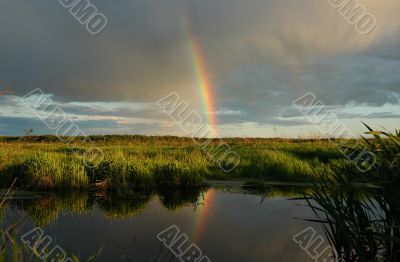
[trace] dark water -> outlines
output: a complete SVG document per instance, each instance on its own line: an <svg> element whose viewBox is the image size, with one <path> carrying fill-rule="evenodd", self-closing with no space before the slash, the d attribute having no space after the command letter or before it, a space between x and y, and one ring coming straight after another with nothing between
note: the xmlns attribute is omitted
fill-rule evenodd
<svg viewBox="0 0 400 262"><path fill-rule="evenodd" d="M287 199L296 196L289 191L276 191L266 196L244 193L235 193L214 189L209 189L202 192L175 192L146 194L127 198L117 198L104 194L93 195L85 193L44 194L35 199L20 199L9 202L4 216L8 224L12 223L17 224L20 235L39 225L46 234L56 241L63 249L80 257L83 261L98 250L101 246L105 246L96 261L180 261L156 238L157 234L173 225L188 236L185 246L196 243L203 253L212 261L313 261L292 239L293 236L311 225L320 233L320 225L294 218L312 218L313 216L309 208L297 205L301 202Z"/></svg>

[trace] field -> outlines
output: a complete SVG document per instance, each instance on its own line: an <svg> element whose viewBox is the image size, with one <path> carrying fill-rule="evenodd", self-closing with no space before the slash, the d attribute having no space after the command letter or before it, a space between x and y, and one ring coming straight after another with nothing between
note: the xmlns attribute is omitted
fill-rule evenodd
<svg viewBox="0 0 400 262"><path fill-rule="evenodd" d="M232 180L239 179L294 182L306 182L315 181L321 177L330 177L339 168L351 167L351 163L341 154L335 145L326 140L253 139L232 138L223 140L229 145L230 150L236 153L240 160L239 165L232 171L227 173L222 171L218 163L199 146L200 140L196 142L189 138L167 137L123 136L94 136L89 139L104 152L104 158L97 163L86 164L75 152L84 151L90 146L86 143L77 140L72 146L60 142L57 137L48 136L36 137L0 137L0 164L1 186L5 187L10 185L16 177L16 187L27 189L80 189L91 188L95 185L116 190L182 187L196 187L205 184L207 180L214 179ZM209 146L208 152L217 148L220 141L213 141Z"/></svg>

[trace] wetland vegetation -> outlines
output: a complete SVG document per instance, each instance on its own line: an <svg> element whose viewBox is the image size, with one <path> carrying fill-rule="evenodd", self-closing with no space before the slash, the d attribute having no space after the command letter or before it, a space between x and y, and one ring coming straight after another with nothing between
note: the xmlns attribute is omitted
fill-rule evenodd
<svg viewBox="0 0 400 262"><path fill-rule="evenodd" d="M84 151L89 145L79 139L72 145L67 145L60 142L57 137L47 136L32 136L28 137L0 137L0 182L3 187L10 185L13 180L17 178L16 187L33 190L56 189L86 189L98 184L115 190L136 189L169 188L182 187L190 188L205 185L208 179L231 180L237 179L294 182L310 182L319 180L321 176L328 177L332 176L337 168L352 169L352 163L343 156L335 145L326 140L314 139L310 140L284 139L252 139L230 138L224 140L240 158L240 164L231 172L225 173L214 160L205 153L199 145L202 141L176 137L114 136L93 136L89 139L104 152L104 157L97 163L84 163L75 151ZM210 142L210 148L218 149L218 141Z"/></svg>
<svg viewBox="0 0 400 262"><path fill-rule="evenodd" d="M271 235L285 234L285 246L302 261L307 261L307 254L298 247L292 245L291 237L296 233L281 225L281 221L285 221L285 225L294 219L298 232L306 225L319 228L334 252L330 255L343 261L400 261L400 196L397 192L400 181L399 173L400 131L393 134L369 129L367 133L374 137L363 140L362 147L376 156L376 164L367 172L360 172L340 152L335 143L324 140L260 139L226 139L227 144L242 158L238 167L230 173L224 173L214 161L206 156L196 142L187 138L131 136L95 136L90 138L104 153L104 159L92 165L83 162L74 152L84 150L88 146L82 141L76 142L72 147L58 142L57 137L2 137L0 151L0 173L3 187L11 185L19 189L9 196L3 195L1 206L2 234L4 245L0 247L0 255L18 261L17 257L27 253L8 239L16 230L13 225L20 225L18 217L35 225L47 228L53 234L68 240L68 232L51 231L59 223L73 227L77 225L82 231L93 222L113 221L112 231L124 237L121 243L126 243L126 235L119 229L136 225L128 221L136 221L139 234L145 238L155 225L172 223L166 221L172 217L182 219L179 223L184 228L188 215L194 223L213 207L214 224L219 226L206 231L216 239L221 226L234 236L236 229L253 232L248 240L239 242L243 246L256 235L261 237L260 230L270 234L276 228L280 229ZM74 241L65 241L70 250L84 250L88 258L107 242L109 237L105 235L97 246L75 247ZM122 253L114 247L108 246L101 256L110 258ZM212 239L211 246L201 243L214 258L221 254L212 252ZM231 252L236 249L228 244L222 249ZM292 260L282 254L278 258L286 262ZM345 143L359 144L360 141L350 140ZM261 257L254 256L252 261L260 261ZM158 248L158 244L150 243L151 248ZM197 241L197 233L190 237ZM273 255L266 249L265 256ZM144 261L153 261L145 255ZM247 223L250 219L258 226ZM227 219L232 219L236 222L227 223ZM238 227L237 218L242 222ZM300 209L294 208L300 204ZM162 213L163 219L158 219Z"/></svg>

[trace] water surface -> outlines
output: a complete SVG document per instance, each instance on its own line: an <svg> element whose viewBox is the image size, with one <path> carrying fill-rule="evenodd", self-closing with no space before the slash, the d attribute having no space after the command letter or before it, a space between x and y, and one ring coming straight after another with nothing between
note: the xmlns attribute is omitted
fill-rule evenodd
<svg viewBox="0 0 400 262"><path fill-rule="evenodd" d="M106 194L72 193L44 194L34 199L19 199L10 202L6 214L8 221L20 223L20 232L26 231L38 225L64 249L84 259L93 254L103 245L105 246L96 261L179 261L156 237L158 233L173 225L177 227L190 238L186 244L196 243L204 254L213 261L313 261L291 238L309 226L313 226L320 233L320 225L295 218L313 218L310 208L299 206L299 201L287 199L296 195L288 191L275 191L265 196L240 192L229 192L213 188L200 192L171 192L143 194L127 198L117 198Z"/></svg>

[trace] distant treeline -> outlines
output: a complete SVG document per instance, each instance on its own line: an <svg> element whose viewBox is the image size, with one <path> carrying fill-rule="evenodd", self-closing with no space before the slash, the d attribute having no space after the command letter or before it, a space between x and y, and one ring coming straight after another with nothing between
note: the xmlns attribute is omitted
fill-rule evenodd
<svg viewBox="0 0 400 262"><path fill-rule="evenodd" d="M91 135L86 137L82 136L73 138L73 142L83 142L87 141L98 142L135 142L144 143L148 142L179 143L192 143L196 141L205 141L203 140L213 139L213 142L219 142L222 140L227 143L240 144L263 142L273 141L280 142L290 142L294 143L313 142L327 142L339 139L317 138L268 138L244 138L240 137L218 138L197 138L173 136L157 136L135 135ZM23 141L30 142L41 142L56 143L62 140L70 140L65 137L60 137L53 135L38 135L36 136L0 136L0 142L19 142Z"/></svg>

